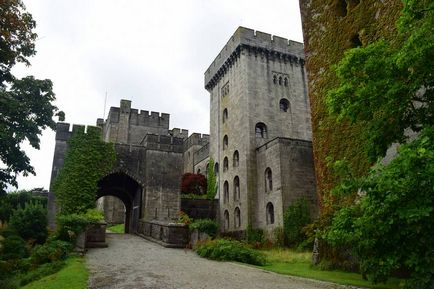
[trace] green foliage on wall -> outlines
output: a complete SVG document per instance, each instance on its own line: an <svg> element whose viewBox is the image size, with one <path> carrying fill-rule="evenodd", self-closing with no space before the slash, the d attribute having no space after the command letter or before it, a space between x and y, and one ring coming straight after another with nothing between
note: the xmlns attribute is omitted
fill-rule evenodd
<svg viewBox="0 0 434 289"><path fill-rule="evenodd" d="M102 140L100 128L94 127L88 127L87 132L79 131L75 132L68 142L68 148L66 153L64 166L55 181L54 188L58 203L61 209L61 214L84 213L90 208L94 208L95 204L98 187L97 185L99 180L111 171L115 163L115 151L113 143L107 143Z"/></svg>
<svg viewBox="0 0 434 289"><path fill-rule="evenodd" d="M207 193L208 199L214 199L216 195L217 191L217 181L215 173L214 166L215 164L213 159L211 158L210 158L208 166L207 179Z"/></svg>
<svg viewBox="0 0 434 289"><path fill-rule="evenodd" d="M294 247L300 245L306 238L305 234L303 233L302 229L312 221L310 214L309 202L305 199L298 199L290 205L287 209L284 214L284 228L285 242L287 246Z"/></svg>

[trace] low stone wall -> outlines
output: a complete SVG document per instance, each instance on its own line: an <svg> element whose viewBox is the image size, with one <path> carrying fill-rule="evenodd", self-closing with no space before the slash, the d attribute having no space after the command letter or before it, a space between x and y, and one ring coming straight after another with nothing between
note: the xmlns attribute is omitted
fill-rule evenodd
<svg viewBox="0 0 434 289"><path fill-rule="evenodd" d="M190 218L197 219L203 219L207 218L212 220L216 220L217 216L218 208L218 200L214 199L215 200L201 199L193 199L181 198L181 211L187 214Z"/></svg>
<svg viewBox="0 0 434 289"><path fill-rule="evenodd" d="M103 222L100 222L100 223L89 226L86 231L86 248L101 248L106 247L108 246L106 242L106 231L107 223Z"/></svg>
<svg viewBox="0 0 434 289"><path fill-rule="evenodd" d="M137 230L138 235L143 237L147 239L158 243L166 247L178 248L182 248L187 246L189 242L189 234L188 227L182 224L162 222L160 221L149 221L139 220L138 231Z"/></svg>

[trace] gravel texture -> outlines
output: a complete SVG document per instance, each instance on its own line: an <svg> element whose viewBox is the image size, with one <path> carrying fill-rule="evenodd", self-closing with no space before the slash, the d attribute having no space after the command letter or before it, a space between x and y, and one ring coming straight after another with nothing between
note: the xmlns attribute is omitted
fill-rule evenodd
<svg viewBox="0 0 434 289"><path fill-rule="evenodd" d="M123 289L137 289L141 288L164 289L194 289L205 288L210 289L214 288L219 289L239 289L243 288L254 289L258 288L289 289L318 289L349 288L335 284L281 275L235 263L212 261L198 257L195 253L190 250L165 248L161 246L134 235L124 234L107 234L108 248L90 249L85 256L90 273L89 289L106 289L110 288Z"/></svg>

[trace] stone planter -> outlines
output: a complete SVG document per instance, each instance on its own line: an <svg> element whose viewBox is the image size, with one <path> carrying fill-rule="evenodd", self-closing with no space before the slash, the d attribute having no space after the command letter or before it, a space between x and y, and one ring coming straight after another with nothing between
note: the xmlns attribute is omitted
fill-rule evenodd
<svg viewBox="0 0 434 289"><path fill-rule="evenodd" d="M106 231L107 223L103 222L98 222L100 223L93 224L88 227L86 231L86 248L104 248L108 246L106 242Z"/></svg>

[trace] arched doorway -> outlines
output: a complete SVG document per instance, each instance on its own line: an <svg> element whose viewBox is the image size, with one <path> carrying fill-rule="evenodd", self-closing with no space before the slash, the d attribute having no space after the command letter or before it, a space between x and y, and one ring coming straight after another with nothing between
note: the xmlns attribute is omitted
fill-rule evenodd
<svg viewBox="0 0 434 289"><path fill-rule="evenodd" d="M99 188L97 199L106 196L113 196L119 198L123 203L125 207L125 233L132 233L137 231L138 221L142 216L142 186L138 182L128 175L122 172L116 172L106 176L100 180L98 184Z"/></svg>

